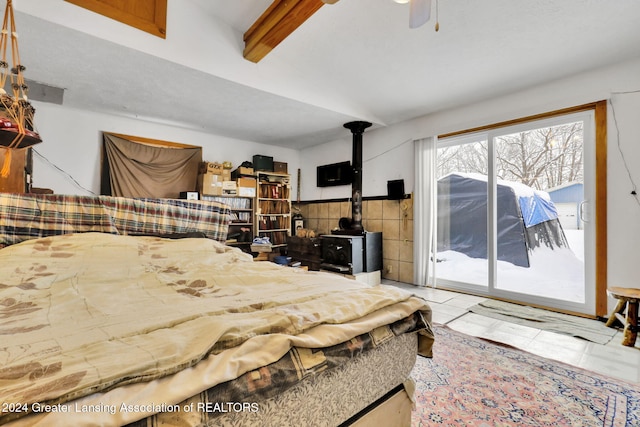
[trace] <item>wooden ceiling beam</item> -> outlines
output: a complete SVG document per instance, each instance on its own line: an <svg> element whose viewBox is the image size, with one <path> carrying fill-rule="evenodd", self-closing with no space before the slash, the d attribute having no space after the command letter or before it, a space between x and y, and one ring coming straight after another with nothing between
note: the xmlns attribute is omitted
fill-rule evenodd
<svg viewBox="0 0 640 427"><path fill-rule="evenodd" d="M258 62L325 4L322 0L275 0L269 7L244 34L245 48L243 54L244 58L252 62Z"/></svg>

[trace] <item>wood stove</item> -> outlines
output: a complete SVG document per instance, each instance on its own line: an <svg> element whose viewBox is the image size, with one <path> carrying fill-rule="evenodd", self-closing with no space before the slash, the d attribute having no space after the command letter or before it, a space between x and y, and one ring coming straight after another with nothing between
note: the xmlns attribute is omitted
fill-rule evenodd
<svg viewBox="0 0 640 427"><path fill-rule="evenodd" d="M365 232L359 235L337 235L335 234L322 236L322 261L321 268L327 270L347 274L355 274L378 271L382 269L382 232Z"/></svg>
<svg viewBox="0 0 640 427"><path fill-rule="evenodd" d="M322 251L323 259L322 268L343 273L354 274L377 271L382 269L382 232L368 232L364 230L362 223L362 137L365 130L373 124L362 121L353 121L343 125L352 132L352 170L353 174L351 206L352 216L348 226L332 232L332 234L322 236Z"/></svg>

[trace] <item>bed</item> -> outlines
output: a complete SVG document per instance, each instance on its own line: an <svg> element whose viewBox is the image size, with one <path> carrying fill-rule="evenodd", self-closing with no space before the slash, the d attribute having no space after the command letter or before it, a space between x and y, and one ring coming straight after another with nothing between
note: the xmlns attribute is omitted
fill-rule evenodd
<svg viewBox="0 0 640 427"><path fill-rule="evenodd" d="M224 244L228 223L229 208L216 202L76 196L0 194L0 281L0 424L9 426L92 425L171 426L410 425L412 386L410 375L417 353L430 358L433 339L430 308L425 301L393 286L370 286L329 273L308 272L267 262L255 262L251 256Z"/></svg>

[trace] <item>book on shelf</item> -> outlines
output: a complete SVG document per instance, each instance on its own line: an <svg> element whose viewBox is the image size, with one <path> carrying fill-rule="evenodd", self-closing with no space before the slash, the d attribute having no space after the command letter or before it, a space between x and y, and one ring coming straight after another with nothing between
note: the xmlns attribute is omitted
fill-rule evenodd
<svg viewBox="0 0 640 427"><path fill-rule="evenodd" d="M251 221L251 216L252 216L250 212L240 212L232 211L230 215L230 219L233 224L233 222L240 223L250 223Z"/></svg>
<svg viewBox="0 0 640 427"><path fill-rule="evenodd" d="M264 215L259 218L258 225L260 230L274 230L289 229L289 222L288 217L282 216L264 216Z"/></svg>
<svg viewBox="0 0 640 427"><path fill-rule="evenodd" d="M260 235L264 237L269 237L269 239L273 245L282 245L287 243L287 239L288 235L287 231L271 231L267 232L261 232Z"/></svg>
<svg viewBox="0 0 640 427"><path fill-rule="evenodd" d="M214 201L219 202L227 205L232 209L251 209L251 198L245 197L231 197L209 196L203 195L201 200Z"/></svg>
<svg viewBox="0 0 640 427"><path fill-rule="evenodd" d="M272 227L271 226L271 222L270 217L269 217L263 216L265 217L261 217L259 221L259 229L262 230L268 230L274 228Z"/></svg>
<svg viewBox="0 0 640 427"><path fill-rule="evenodd" d="M290 190L288 185L284 185L280 183L261 183L259 193L260 198L281 199L289 199Z"/></svg>
<svg viewBox="0 0 640 427"><path fill-rule="evenodd" d="M261 200L259 204L260 214L266 215L277 214L290 214L290 208L288 200Z"/></svg>

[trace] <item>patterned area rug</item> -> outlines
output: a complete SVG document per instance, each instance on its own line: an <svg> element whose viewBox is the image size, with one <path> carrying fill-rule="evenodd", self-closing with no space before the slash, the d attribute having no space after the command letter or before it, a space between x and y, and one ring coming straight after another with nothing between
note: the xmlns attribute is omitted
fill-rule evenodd
<svg viewBox="0 0 640 427"><path fill-rule="evenodd" d="M417 381L416 398L416 409L413 413L412 426L418 426L566 426L597 427L608 426L632 427L640 426L640 387L547 359L507 346L462 334L443 326L435 326L436 339L433 360L419 357L411 376Z"/></svg>

